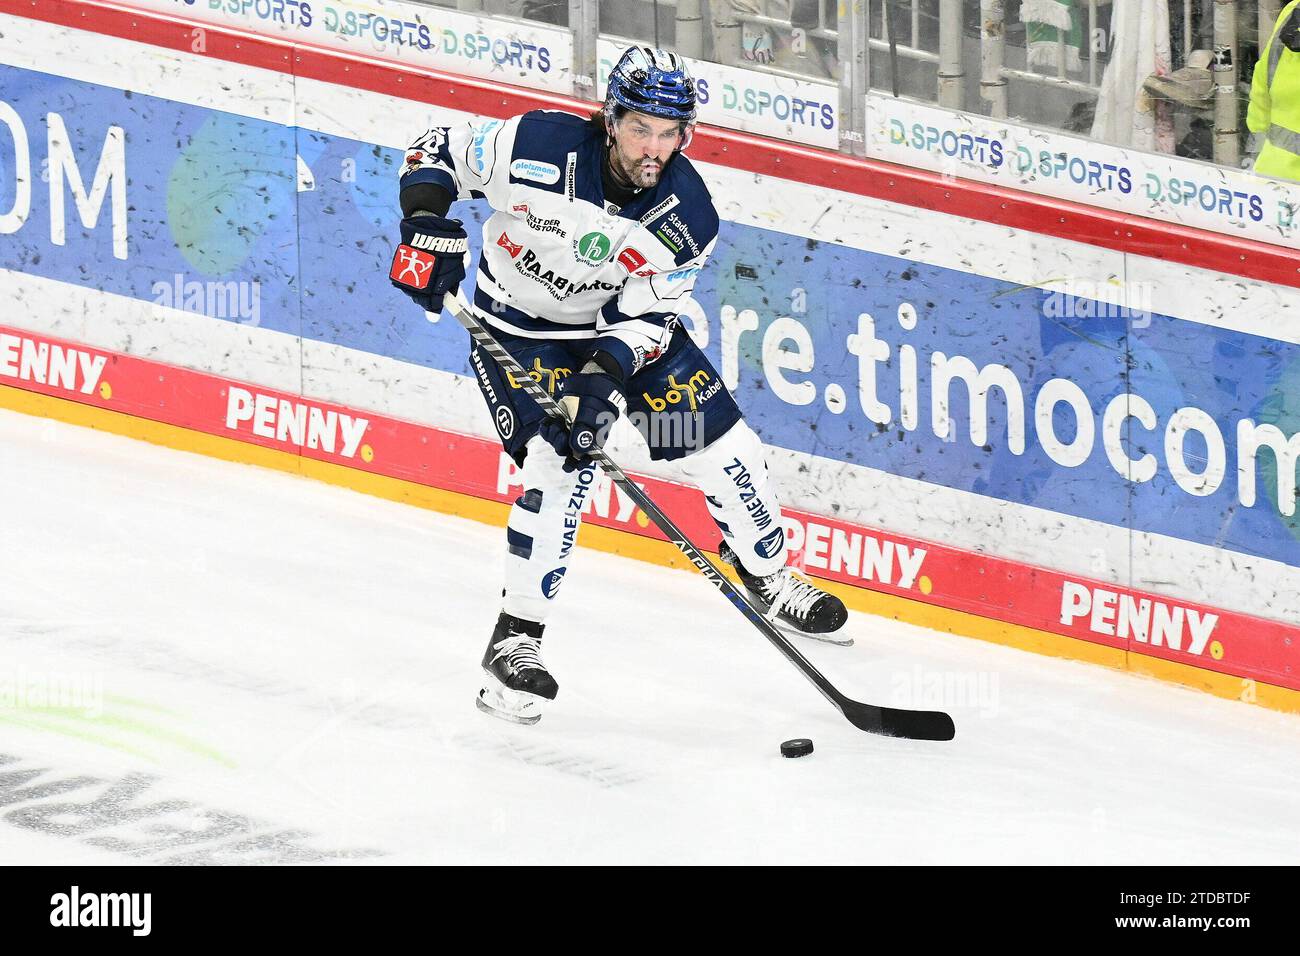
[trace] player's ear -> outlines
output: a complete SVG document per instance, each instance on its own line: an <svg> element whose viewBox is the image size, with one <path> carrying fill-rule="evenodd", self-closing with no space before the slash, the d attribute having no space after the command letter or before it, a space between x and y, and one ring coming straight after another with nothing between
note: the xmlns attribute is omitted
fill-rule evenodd
<svg viewBox="0 0 1300 956"><path fill-rule="evenodd" d="M695 128L695 123L685 123L680 132L681 140L677 148L677 152L685 151L688 147L692 139Z"/></svg>

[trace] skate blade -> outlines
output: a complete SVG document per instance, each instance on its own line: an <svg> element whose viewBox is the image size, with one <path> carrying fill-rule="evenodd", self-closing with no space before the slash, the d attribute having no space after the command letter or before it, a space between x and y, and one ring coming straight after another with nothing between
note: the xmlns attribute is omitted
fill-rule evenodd
<svg viewBox="0 0 1300 956"><path fill-rule="evenodd" d="M807 639L836 646L849 647L855 645L852 637L844 634L840 631L823 633L811 633L800 630L782 621L774 622L778 630L789 636Z"/></svg>
<svg viewBox="0 0 1300 956"><path fill-rule="evenodd" d="M500 719L523 725L533 725L540 721L540 713L529 716L521 715L498 709L484 702L481 691L480 696L475 699L475 705L480 711Z"/></svg>
<svg viewBox="0 0 1300 956"><path fill-rule="evenodd" d="M486 713L504 720L524 725L532 725L539 721L545 704L550 702L535 695L514 691L507 688L492 674L485 670L485 686L480 690L475 702L478 709Z"/></svg>

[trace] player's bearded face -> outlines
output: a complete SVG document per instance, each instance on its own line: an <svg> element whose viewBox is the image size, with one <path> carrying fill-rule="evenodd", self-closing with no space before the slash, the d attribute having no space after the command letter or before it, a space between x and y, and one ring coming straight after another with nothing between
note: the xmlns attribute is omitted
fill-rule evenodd
<svg viewBox="0 0 1300 956"><path fill-rule="evenodd" d="M613 143L610 149L610 161L617 176L636 188L648 188L657 184L666 164L682 141L682 126L679 122L636 113L628 113L613 128Z"/></svg>

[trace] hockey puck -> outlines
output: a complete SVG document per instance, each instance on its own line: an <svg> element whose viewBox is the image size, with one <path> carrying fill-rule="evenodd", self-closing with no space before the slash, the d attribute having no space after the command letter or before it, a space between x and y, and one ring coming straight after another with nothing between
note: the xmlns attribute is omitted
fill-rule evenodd
<svg viewBox="0 0 1300 956"><path fill-rule="evenodd" d="M814 749L813 743L811 739L803 738L798 738L785 741L780 745L780 749L782 756L789 758L801 757L811 754Z"/></svg>

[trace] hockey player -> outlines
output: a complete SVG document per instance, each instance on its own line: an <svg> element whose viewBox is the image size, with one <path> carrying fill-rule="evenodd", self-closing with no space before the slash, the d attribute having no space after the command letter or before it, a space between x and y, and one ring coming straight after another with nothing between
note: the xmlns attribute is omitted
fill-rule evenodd
<svg viewBox="0 0 1300 956"><path fill-rule="evenodd" d="M710 512L723 534L719 555L735 569L754 600L789 627L823 638L843 626L847 616L842 601L787 568L781 512L771 487L762 447L714 368L677 319L717 240L719 221L707 187L682 152L689 144L696 115L696 86L678 56L646 46L626 50L610 75L604 108L588 119L558 111L535 110L511 119L427 130L409 148L400 178L401 236L391 280L427 311L439 313L443 296L464 280L468 241L460 220L446 218L452 201L485 198L493 211L485 226L472 307L503 345L566 409L571 425L550 418L475 345L469 359L505 449L522 469L523 488L509 515L502 610L482 661L487 681L476 703L487 712L523 723L534 723L558 689L541 656L542 625L562 584L594 473L589 451L601 444L609 424L626 410L641 429L653 460L677 461L682 475L702 489ZM690 427L651 427L657 415L684 414Z"/></svg>

